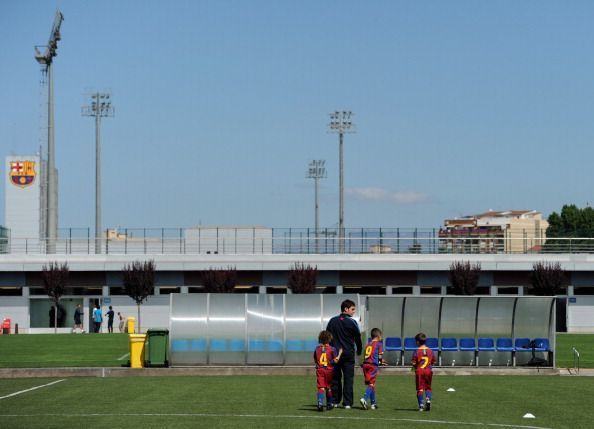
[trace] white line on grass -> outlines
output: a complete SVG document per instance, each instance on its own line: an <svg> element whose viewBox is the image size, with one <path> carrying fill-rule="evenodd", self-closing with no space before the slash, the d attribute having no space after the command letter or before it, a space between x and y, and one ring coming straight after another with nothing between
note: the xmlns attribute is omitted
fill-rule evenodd
<svg viewBox="0 0 594 429"><path fill-rule="evenodd" d="M61 379L61 380L54 381L47 384L34 387L24 390L12 393L11 394L0 397L0 400L11 397L28 392L52 385L60 382L65 381L65 379Z"/></svg>
<svg viewBox="0 0 594 429"><path fill-rule="evenodd" d="M131 354L129 353L127 353L125 354L116 360L118 360L118 361L122 360L126 358Z"/></svg>
<svg viewBox="0 0 594 429"><path fill-rule="evenodd" d="M0 414L1 417L48 417L52 416L61 417L209 417L218 418L222 417L249 418L281 418L294 419L298 418L305 419L348 420L371 421L413 422L427 424L440 424L457 425L512 428L519 429L552 429L544 427L521 425L455 421L435 420L396 418L368 417L342 416L319 416L295 415L234 414L191 413L88 413L67 413L61 414L53 413L51 414Z"/></svg>

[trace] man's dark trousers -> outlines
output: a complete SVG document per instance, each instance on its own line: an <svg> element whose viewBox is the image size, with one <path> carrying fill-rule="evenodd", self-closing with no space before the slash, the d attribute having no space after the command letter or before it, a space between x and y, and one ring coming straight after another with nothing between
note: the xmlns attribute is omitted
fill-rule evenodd
<svg viewBox="0 0 594 429"><path fill-rule="evenodd" d="M339 361L334 367L334 376L332 388L333 403L338 405L343 398L343 405L353 406L353 390L354 372L355 360L354 356L343 355ZM345 380L342 383L341 380Z"/></svg>

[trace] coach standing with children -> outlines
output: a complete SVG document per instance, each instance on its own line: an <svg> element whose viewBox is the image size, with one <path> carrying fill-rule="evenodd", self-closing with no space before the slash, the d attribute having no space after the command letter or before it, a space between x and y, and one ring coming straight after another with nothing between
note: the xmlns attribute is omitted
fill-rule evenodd
<svg viewBox="0 0 594 429"><path fill-rule="evenodd" d="M329 320L326 330L330 332L333 337L331 345L338 350L342 349L343 353L339 362L335 364L333 386L332 385L334 407L339 405L341 398L345 409L350 409L353 404L353 387L355 360L355 355L361 355L362 349L360 330L357 321L352 318L356 310L356 306L354 302L347 299L341 303L341 313Z"/></svg>

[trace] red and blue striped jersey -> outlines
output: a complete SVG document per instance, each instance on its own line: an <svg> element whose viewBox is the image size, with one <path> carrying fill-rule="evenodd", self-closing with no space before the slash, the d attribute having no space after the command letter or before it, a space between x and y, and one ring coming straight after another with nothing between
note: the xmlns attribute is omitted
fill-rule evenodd
<svg viewBox="0 0 594 429"><path fill-rule="evenodd" d="M422 344L413 354L411 364L417 369L426 369L424 368L432 369L432 365L436 362L435 356L432 350L426 346Z"/></svg>
<svg viewBox="0 0 594 429"><path fill-rule="evenodd" d="M364 350L364 359L363 364L372 364L377 366L381 365L383 352L383 347L381 342L376 340L372 340L367 343Z"/></svg>
<svg viewBox="0 0 594 429"><path fill-rule="evenodd" d="M316 366L316 368L322 368L333 367L334 361L338 355L338 353L334 347L327 345L319 344L316 348L313 355Z"/></svg>

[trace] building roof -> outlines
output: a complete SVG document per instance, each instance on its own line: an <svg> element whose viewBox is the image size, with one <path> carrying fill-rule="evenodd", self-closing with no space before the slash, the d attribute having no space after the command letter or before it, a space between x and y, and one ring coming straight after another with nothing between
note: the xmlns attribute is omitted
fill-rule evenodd
<svg viewBox="0 0 594 429"><path fill-rule="evenodd" d="M479 214L472 216L478 219L486 217L520 217L527 214L534 215L540 214L541 213L534 210L517 210L497 211L493 211L492 210Z"/></svg>
<svg viewBox="0 0 594 429"><path fill-rule="evenodd" d="M458 225L472 224L481 219L488 218L513 218L532 217L540 215L541 213L537 211L533 210L514 210L498 211L491 210L478 214L462 217L464 218L446 219L444 224L460 224Z"/></svg>

